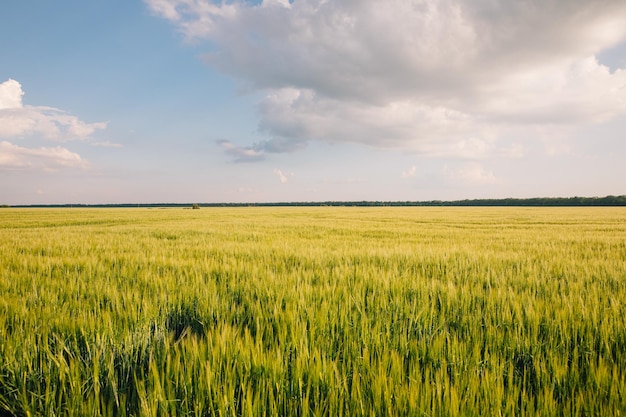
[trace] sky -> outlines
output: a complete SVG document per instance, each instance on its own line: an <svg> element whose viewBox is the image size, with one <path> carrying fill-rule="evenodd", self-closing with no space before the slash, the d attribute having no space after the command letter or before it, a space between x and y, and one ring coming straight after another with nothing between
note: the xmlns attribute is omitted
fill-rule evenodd
<svg viewBox="0 0 626 417"><path fill-rule="evenodd" d="M32 0L5 2L0 11L0 204L46 204L185 203L325 201L403 201L624 195L626 191L626 6L625 0L239 0L155 0L65 1Z"/></svg>

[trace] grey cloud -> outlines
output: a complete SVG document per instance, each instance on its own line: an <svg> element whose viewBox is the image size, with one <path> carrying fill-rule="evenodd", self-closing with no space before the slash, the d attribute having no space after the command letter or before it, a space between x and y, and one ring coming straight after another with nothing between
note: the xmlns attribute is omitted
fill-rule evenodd
<svg viewBox="0 0 626 417"><path fill-rule="evenodd" d="M247 148L229 147L224 150L237 161L260 160L265 152L288 152L302 148L311 140L356 142L372 146L405 148L435 154L455 151L459 143L478 142L492 145L510 126L597 123L626 113L626 72L626 68L611 72L597 61L594 56L626 39L626 1L559 0L506 2L485 0L433 0L347 1L299 0L292 3L265 0L260 6L241 2L216 4L207 0L145 0L152 10L176 24L189 38L208 38L216 51L204 57L207 63L240 80L246 88L268 92L259 106L259 129L269 139Z"/></svg>
<svg viewBox="0 0 626 417"><path fill-rule="evenodd" d="M626 34L626 3L620 0L593 2L585 0L563 0L500 2L474 0L410 1L296 1L289 8L278 4L252 7L241 4L218 7L207 1L189 2L178 0L158 1L184 11L177 23L190 35L208 37L217 47L217 52L205 57L208 62L257 89L290 87L312 89L326 96L376 99L381 95L455 95L459 88L471 89L478 83L491 83L493 76L504 70L510 72L571 57L584 57L617 43Z"/></svg>
<svg viewBox="0 0 626 417"><path fill-rule="evenodd" d="M220 140L215 143L222 148L225 154L229 156L233 161L238 163L245 162L256 162L261 161L265 159L265 155L262 150L254 148L256 147L244 147L238 146L229 141L225 140Z"/></svg>

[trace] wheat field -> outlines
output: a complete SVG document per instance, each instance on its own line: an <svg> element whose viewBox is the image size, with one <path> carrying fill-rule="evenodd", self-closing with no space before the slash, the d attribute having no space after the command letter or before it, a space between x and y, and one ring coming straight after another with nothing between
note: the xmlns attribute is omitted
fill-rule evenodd
<svg viewBox="0 0 626 417"><path fill-rule="evenodd" d="M485 415L604 416L626 414L626 210L620 208L468 208L244 207L240 208L166 209L0 209L0 416L480 416Z"/></svg>

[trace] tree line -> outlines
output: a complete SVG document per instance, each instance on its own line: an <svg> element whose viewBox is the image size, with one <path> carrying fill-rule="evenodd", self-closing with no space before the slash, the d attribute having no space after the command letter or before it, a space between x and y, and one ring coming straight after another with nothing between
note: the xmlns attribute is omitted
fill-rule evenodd
<svg viewBox="0 0 626 417"><path fill-rule="evenodd" d="M283 207L346 206L369 207L398 206L495 206L562 207L593 206L626 206L626 195L614 196L610 195L603 197L549 197L527 198L478 199L453 200L449 201L441 200L417 201L342 201L278 202L244 203L153 203L127 204L71 204L49 205L5 205L1 207L58 207L65 208L76 207L113 208L117 207L122 208L138 207L145 208L154 208L177 207L185 208L216 207L247 207L251 206L270 207Z"/></svg>

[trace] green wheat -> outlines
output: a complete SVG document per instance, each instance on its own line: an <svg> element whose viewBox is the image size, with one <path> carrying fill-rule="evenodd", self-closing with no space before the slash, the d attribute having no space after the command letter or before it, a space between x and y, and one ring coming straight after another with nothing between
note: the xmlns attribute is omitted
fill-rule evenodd
<svg viewBox="0 0 626 417"><path fill-rule="evenodd" d="M626 412L626 213L618 208L315 208L109 209L3 209L0 220L0 413L18 416L436 416L528 415L555 416L617 415Z"/></svg>

